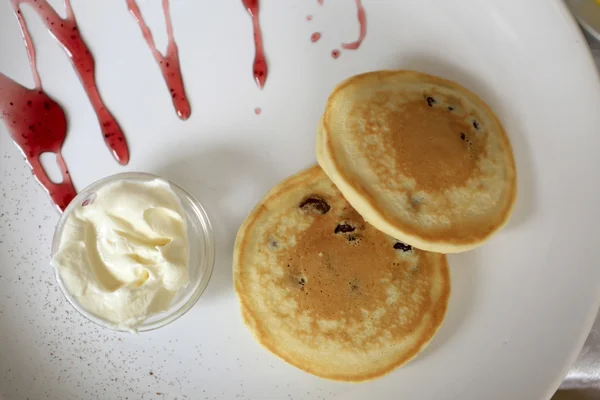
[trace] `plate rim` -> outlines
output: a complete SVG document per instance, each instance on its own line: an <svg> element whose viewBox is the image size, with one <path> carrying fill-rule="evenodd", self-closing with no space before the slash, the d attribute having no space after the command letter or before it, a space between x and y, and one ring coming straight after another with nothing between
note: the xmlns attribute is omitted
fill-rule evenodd
<svg viewBox="0 0 600 400"><path fill-rule="evenodd" d="M549 386L545 396L541 399L551 399L558 390L568 374L582 350L585 343L593 327L595 321L600 311L600 282L597 286L595 296L595 302L589 306L585 323L581 327L579 336L574 341L574 345L571 351L566 358L562 367L557 371L555 380ZM570 21L565 24L565 29L569 29L574 40L574 46L577 47L579 53L584 54L586 61L596 72L595 86L600 92L600 70L596 63L583 31L580 27L578 18L574 16L566 2L562 0L555 0L565 20Z"/></svg>

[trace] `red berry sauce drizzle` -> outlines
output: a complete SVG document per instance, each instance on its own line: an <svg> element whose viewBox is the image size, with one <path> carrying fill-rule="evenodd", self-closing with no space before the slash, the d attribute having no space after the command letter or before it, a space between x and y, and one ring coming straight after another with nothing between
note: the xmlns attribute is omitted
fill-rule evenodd
<svg viewBox="0 0 600 400"><path fill-rule="evenodd" d="M149 46L156 61L159 65L164 79L169 89L173 105L179 118L183 120L187 120L191 114L191 108L186 95L183 82L177 45L174 39L172 24L169 9L169 0L163 0L162 3L167 28L168 38L168 45L164 57L157 49L150 31L144 20L135 0L126 0L129 10L136 20L148 45Z"/></svg>
<svg viewBox="0 0 600 400"><path fill-rule="evenodd" d="M259 0L242 0L244 7L246 8L252 19L254 32L255 56L253 67L253 75L258 87L262 89L266 81L268 70L264 50L259 18Z"/></svg>
<svg viewBox="0 0 600 400"><path fill-rule="evenodd" d="M117 122L104 104L98 91L95 79L95 61L81 35L69 0L65 0L66 18L61 18L46 0L10 0L21 29L35 83L35 89L28 89L0 72L0 119L4 120L11 136L26 158L36 178L44 187L58 209L63 211L76 194L67 168L61 153L61 148L67 134L67 122L63 109L43 91L36 63L35 49L25 21L20 10L21 4L28 4L36 11L50 32L62 46L69 57L90 101L99 121L105 142L117 161L125 166L129 160L129 152L126 140ZM130 11L138 22L145 39L161 69L165 81L170 90L173 104L179 117L184 120L190 116L191 110L184 88L177 47L174 39L168 0L162 0L168 32L168 48L164 56L157 50L150 32L142 17L135 0L126 0ZM254 33L255 55L252 73L260 89L264 86L268 73L259 20L259 0L241 0L252 18ZM50 180L40 162L40 155L46 152L54 153L61 171L62 183L55 183ZM359 48L366 35L366 15L361 0L355 0L360 28L359 38L354 42L342 44L343 49L355 50ZM316 31L310 38L314 42L320 39L321 34ZM340 57L340 51L336 49L331 52L333 58ZM255 113L260 115L260 108L256 108ZM322 6L324 0L317 0Z"/></svg>
<svg viewBox="0 0 600 400"><path fill-rule="evenodd" d="M349 43L344 43L341 45L343 49L351 50L355 50L359 48L366 36L366 32L367 28L366 23L366 13L361 0L355 0L357 8L357 16L359 23L360 29L359 33L359 37L356 41ZM341 55L340 50L335 49L331 51L332 58L337 59ZM324 0L317 0L318 4L322 6L324 4ZM311 38L314 43L317 40L313 40L315 33ZM306 20L312 20L312 15L311 18ZM319 36L320 39L320 33Z"/></svg>
<svg viewBox="0 0 600 400"><path fill-rule="evenodd" d="M76 191L73 185L67 168L61 153L61 148L67 134L67 121L63 109L42 90L39 85L39 78L36 73L36 88L29 90L0 72L0 118L4 120L10 135L14 142L21 150L39 183L43 186L58 209L62 212L76 195ZM55 183L50 180L40 162L40 155L46 152L54 153L62 175L62 183Z"/></svg>
<svg viewBox="0 0 600 400"><path fill-rule="evenodd" d="M363 41L366 35L366 15L365 10L362 4L361 0L355 0L357 8L357 17L359 22L360 28L359 38L355 41L350 43L346 43L342 44L342 48L351 50L355 50L359 48Z"/></svg>
<svg viewBox="0 0 600 400"><path fill-rule="evenodd" d="M20 10L20 4L30 4L38 14L50 32L62 46L67 54L83 86L97 116L105 142L115 158L120 164L125 165L129 160L129 152L127 143L120 127L115 119L104 104L98 91L95 80L95 63L90 51L80 34L69 0L65 0L66 18L62 19L46 0L11 0L12 5L19 23L25 43L34 77L36 87L38 91L42 90L40 78L37 69L34 46L25 21Z"/></svg>

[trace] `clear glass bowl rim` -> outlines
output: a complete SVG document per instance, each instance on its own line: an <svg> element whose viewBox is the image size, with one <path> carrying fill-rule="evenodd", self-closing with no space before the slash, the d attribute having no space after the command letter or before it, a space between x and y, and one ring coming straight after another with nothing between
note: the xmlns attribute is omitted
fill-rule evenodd
<svg viewBox="0 0 600 400"><path fill-rule="evenodd" d="M166 311L163 317L149 323L143 323L136 328L135 332L148 332L163 327L180 318L195 305L205 290L211 278L214 267L215 255L215 246L212 227L209 217L199 201L182 186L166 178L148 172L122 172L102 178L83 189L69 204L60 217L54 232L51 255L53 258L58 250L64 226L70 213L92 193L108 183L120 180L140 180L144 181L156 179L162 180L168 183L179 197L181 192L185 197L182 201L189 200L203 230L203 236L206 251L203 255L203 259L199 267L204 270L199 284L186 302L176 309ZM105 320L92 314L79 305L66 288L58 270L52 266L57 283L63 295L73 308L90 321L102 327L115 331L128 332L128 330L117 327Z"/></svg>

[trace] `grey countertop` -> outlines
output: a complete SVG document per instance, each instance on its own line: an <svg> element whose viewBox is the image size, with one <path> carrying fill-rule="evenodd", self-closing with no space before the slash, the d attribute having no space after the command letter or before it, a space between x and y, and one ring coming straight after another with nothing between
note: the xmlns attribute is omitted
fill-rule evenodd
<svg viewBox="0 0 600 400"><path fill-rule="evenodd" d="M555 400L585 400L600 399L600 312L596 318L594 325L587 339L581 352L561 386L559 390L552 399ZM600 41L586 34L586 38L589 44L597 66L600 70Z"/></svg>
<svg viewBox="0 0 600 400"><path fill-rule="evenodd" d="M600 398L600 314L599 314L579 356L566 377L557 393L552 400L588 400ZM597 47L596 59L598 64L600 64L600 43Z"/></svg>

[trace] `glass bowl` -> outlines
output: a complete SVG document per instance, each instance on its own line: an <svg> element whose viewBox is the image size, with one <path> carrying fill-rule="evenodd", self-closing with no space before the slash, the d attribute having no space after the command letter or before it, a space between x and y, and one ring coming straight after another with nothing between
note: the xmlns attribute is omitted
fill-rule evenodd
<svg viewBox="0 0 600 400"><path fill-rule="evenodd" d="M64 227L69 215L77 209L93 201L97 190L105 185L121 180L126 180L142 182L157 179L167 182L173 191L180 199L185 215L189 245L189 283L178 291L167 310L161 313L149 317L142 323L136 327L135 331L139 332L150 331L164 326L176 320L194 306L208 285L214 267L215 247L211 224L206 212L199 202L185 189L173 182L161 177L149 173L127 172L110 176L93 183L78 194L69 204L62 215L58 223L54 234L52 246L52 258L58 251ZM118 327L112 322L99 317L91 313L82 307L66 288L58 270L53 266L54 273L60 288L65 297L74 308L89 320L101 326L118 331L128 331Z"/></svg>

